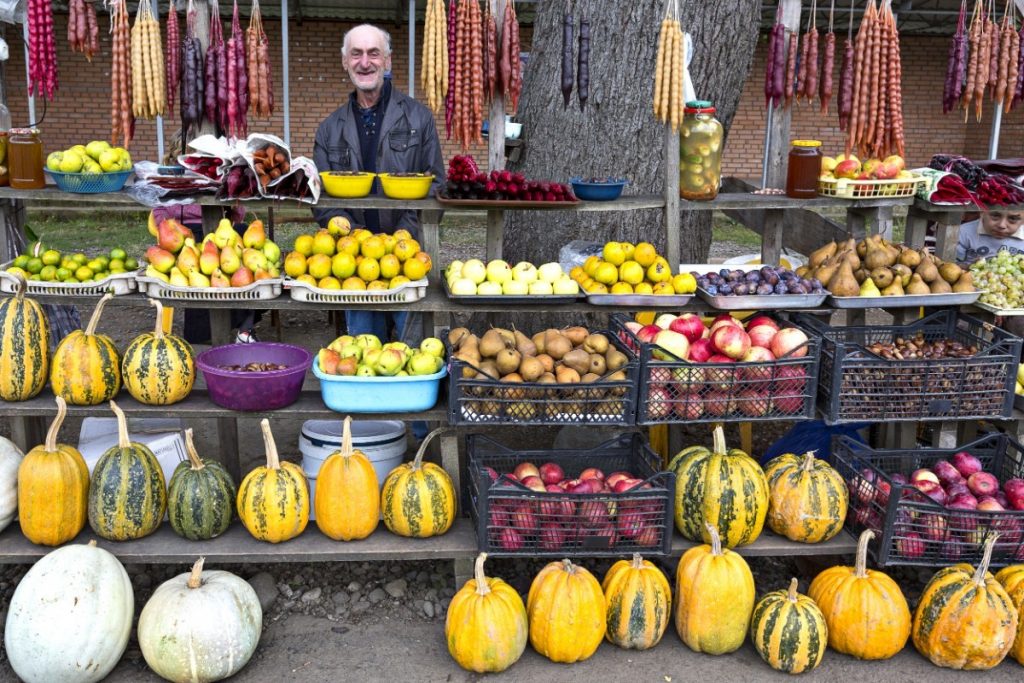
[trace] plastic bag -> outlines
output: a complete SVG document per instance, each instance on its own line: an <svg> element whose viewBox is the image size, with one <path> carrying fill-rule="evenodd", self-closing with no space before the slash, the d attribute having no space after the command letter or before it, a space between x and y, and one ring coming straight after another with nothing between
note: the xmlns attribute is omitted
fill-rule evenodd
<svg viewBox="0 0 1024 683"><path fill-rule="evenodd" d="M559 254L559 261L563 271L567 273L573 268L577 266L582 266L588 257L592 255L601 256L603 251L604 243L585 240L574 240L561 247Z"/></svg>

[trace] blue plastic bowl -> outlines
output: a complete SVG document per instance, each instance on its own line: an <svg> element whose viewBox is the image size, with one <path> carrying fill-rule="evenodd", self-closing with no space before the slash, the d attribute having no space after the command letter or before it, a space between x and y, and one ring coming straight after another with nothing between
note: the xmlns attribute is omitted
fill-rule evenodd
<svg viewBox="0 0 1024 683"><path fill-rule="evenodd" d="M321 392L324 403L331 410L342 413L377 413L418 412L434 408L437 402L441 379L447 375L447 365L432 375L377 377L341 376L324 374L319 368L318 359L314 358L312 368L314 374L320 381Z"/></svg>
<svg viewBox="0 0 1024 683"><path fill-rule="evenodd" d="M134 174L134 170L105 173L68 173L46 169L60 190L71 193L81 193L85 194L115 192L120 191L124 186L130 176Z"/></svg>
<svg viewBox="0 0 1024 683"><path fill-rule="evenodd" d="M614 179L610 179L606 182L595 183L593 182L585 182L579 177L573 177L570 181L575 194L579 199L589 201L611 201L619 198L628 180L624 178Z"/></svg>

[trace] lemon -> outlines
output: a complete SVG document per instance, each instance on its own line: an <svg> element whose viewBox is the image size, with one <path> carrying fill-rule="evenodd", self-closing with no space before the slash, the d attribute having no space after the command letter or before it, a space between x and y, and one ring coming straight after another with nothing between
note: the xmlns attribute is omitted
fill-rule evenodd
<svg viewBox="0 0 1024 683"><path fill-rule="evenodd" d="M617 242L609 242L604 245L602 255L604 260L616 266L616 267L622 265L626 259L625 256L625 252L622 248L621 243Z"/></svg>
<svg viewBox="0 0 1024 683"><path fill-rule="evenodd" d="M83 253L79 252L80 253L75 253L72 257L73 260L80 265L85 265L89 260L87 256Z"/></svg>
<svg viewBox="0 0 1024 683"><path fill-rule="evenodd" d="M340 290L341 288L341 284L339 280L332 276L328 276L319 280L318 285L319 288L323 289Z"/></svg>
<svg viewBox="0 0 1024 683"><path fill-rule="evenodd" d="M67 267L61 267L56 270L55 276L56 280L64 282L68 280L72 273Z"/></svg>
<svg viewBox="0 0 1024 683"><path fill-rule="evenodd" d="M108 268L112 271L117 270L121 271L125 271L125 265L123 260L118 258L114 258L109 261Z"/></svg>

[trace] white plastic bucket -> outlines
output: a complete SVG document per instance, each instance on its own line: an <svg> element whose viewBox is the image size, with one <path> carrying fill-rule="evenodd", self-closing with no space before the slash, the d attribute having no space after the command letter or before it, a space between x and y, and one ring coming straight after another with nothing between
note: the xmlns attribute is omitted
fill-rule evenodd
<svg viewBox="0 0 1024 683"><path fill-rule="evenodd" d="M353 447L364 453L374 466L379 485L383 486L384 480L391 470L400 464L406 451L406 424L400 421L353 420L351 424ZM311 519L315 518L312 503L315 499L316 478L323 463L330 455L341 448L343 425L342 420L309 420L304 423L300 431L299 448L302 458L302 467L310 486Z"/></svg>

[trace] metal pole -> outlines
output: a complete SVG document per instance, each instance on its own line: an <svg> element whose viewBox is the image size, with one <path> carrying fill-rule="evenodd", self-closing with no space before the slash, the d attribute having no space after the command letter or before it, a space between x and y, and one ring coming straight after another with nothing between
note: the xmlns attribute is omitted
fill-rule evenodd
<svg viewBox="0 0 1024 683"><path fill-rule="evenodd" d="M995 106L989 145L989 159L996 159L998 155L999 142L1002 116L1002 106Z"/></svg>
<svg viewBox="0 0 1024 683"><path fill-rule="evenodd" d="M23 40L25 59L25 71L26 83L28 87L28 91L31 92L31 82L29 74L29 63L28 46L29 38L26 19L25 23L22 24ZM28 100L28 110L29 120L27 125L36 123L35 110L35 103L34 96L29 95Z"/></svg>
<svg viewBox="0 0 1024 683"><path fill-rule="evenodd" d="M411 98L415 98L416 47L416 0L409 0L408 7L408 60L409 64L408 75L408 93Z"/></svg>
<svg viewBox="0 0 1024 683"><path fill-rule="evenodd" d="M281 0L281 24L282 46L282 69L283 91L283 111L284 141L290 148L290 91L289 58L288 29L288 0Z"/></svg>
<svg viewBox="0 0 1024 683"><path fill-rule="evenodd" d="M769 163L769 150L771 145L772 135L771 136L774 110L774 98L770 98L768 105L766 127L765 132L763 158L762 168L761 187L764 188L767 186L767 182Z"/></svg>
<svg viewBox="0 0 1024 683"><path fill-rule="evenodd" d="M156 127L158 154L157 162L162 164L164 155L164 137L163 116L157 116L156 121ZM159 22L159 5L157 0L153 0L152 7L152 12Z"/></svg>

